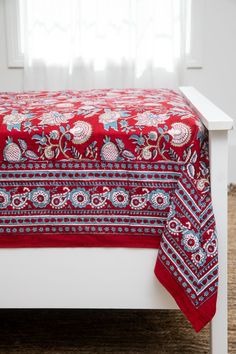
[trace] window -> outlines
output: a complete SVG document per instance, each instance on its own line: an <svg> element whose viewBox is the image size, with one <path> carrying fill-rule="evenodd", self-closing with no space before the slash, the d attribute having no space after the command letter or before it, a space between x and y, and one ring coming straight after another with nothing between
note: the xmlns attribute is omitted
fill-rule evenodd
<svg viewBox="0 0 236 354"><path fill-rule="evenodd" d="M203 44L204 22L204 14L205 0L200 0L196 1L190 0L183 0L185 15L185 22L183 25L183 29L182 33L185 37L185 51L184 55L185 59L185 66L188 68L202 68ZM22 26L24 20L23 17L22 5L24 0L5 0L5 18L7 42L8 62L8 67L24 67L24 48Z"/></svg>

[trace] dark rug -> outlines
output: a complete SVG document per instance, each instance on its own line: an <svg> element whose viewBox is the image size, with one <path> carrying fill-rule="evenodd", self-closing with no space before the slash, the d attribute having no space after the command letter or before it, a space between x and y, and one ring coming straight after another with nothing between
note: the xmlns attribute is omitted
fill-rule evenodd
<svg viewBox="0 0 236 354"><path fill-rule="evenodd" d="M113 353L117 354L126 353L173 354L178 353L187 354L191 353L196 354L209 353L209 325L197 335L179 311L127 310L0 310L0 353L19 353L26 354L50 353L54 354L59 353ZM236 188L231 188L229 194L229 354L236 354L236 233Z"/></svg>

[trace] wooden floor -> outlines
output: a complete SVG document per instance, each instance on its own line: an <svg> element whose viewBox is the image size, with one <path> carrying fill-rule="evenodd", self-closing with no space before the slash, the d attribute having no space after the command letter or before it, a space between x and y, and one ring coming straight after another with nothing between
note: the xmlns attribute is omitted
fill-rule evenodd
<svg viewBox="0 0 236 354"><path fill-rule="evenodd" d="M178 353L187 354L191 353L196 354L209 353L209 325L197 335L179 311L126 311L74 310L0 310L0 353L20 353L24 354L53 353L111 353L120 354L126 353L173 354ZM232 188L229 197L229 354L236 354L236 234L236 189Z"/></svg>

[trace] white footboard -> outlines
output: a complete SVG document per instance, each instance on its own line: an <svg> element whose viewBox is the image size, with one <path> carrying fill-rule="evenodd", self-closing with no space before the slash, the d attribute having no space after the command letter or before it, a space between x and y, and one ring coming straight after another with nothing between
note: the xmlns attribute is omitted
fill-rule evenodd
<svg viewBox="0 0 236 354"><path fill-rule="evenodd" d="M211 350L212 354L228 354L227 325L227 203L228 157L228 130L232 128L234 122L228 116L192 87L181 87L181 91L190 103L200 115L204 124L209 131L210 162L211 174L211 190L213 206L215 216L218 235L219 265L219 283L217 307L217 312L211 324Z"/></svg>
<svg viewBox="0 0 236 354"><path fill-rule="evenodd" d="M177 308L172 298L157 280L154 274L154 268L158 250L150 249L108 248L57 248L43 249L36 248L32 249L0 249L0 269L5 269L0 274L1 291L0 296L0 308L81 308L154 309Z"/></svg>

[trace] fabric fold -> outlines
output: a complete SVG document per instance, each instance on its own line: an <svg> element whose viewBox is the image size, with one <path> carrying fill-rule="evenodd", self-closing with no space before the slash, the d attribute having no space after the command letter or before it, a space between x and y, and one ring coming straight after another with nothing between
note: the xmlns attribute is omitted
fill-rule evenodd
<svg viewBox="0 0 236 354"><path fill-rule="evenodd" d="M206 301L200 308L196 308L181 287L175 280L171 274L161 261L158 259L156 263L155 269L154 271L156 276L160 282L162 284L175 300L180 309L189 321L197 333L206 326L212 319L216 311L216 307L217 295L215 292L212 296L210 301Z"/></svg>
<svg viewBox="0 0 236 354"><path fill-rule="evenodd" d="M218 278L218 264L217 241L215 229L215 223L209 189L209 181L206 177L203 184L200 179L191 178L185 171L187 166L183 166L183 172L172 197L170 211L163 233L157 260L154 271L157 278L173 297L181 310L191 323L196 332L200 331L214 316L216 309Z"/></svg>

